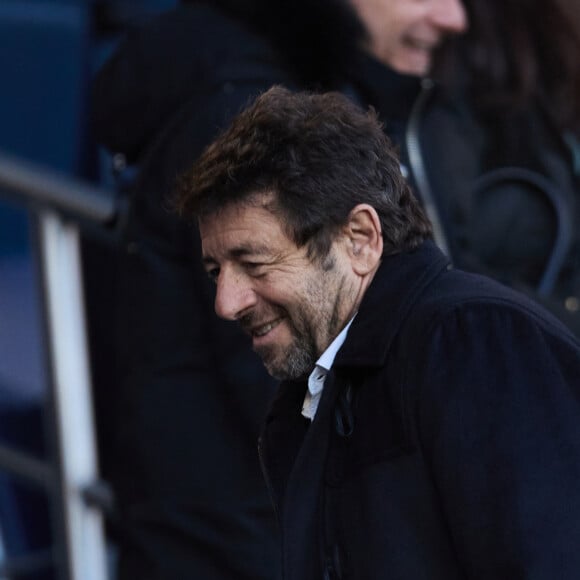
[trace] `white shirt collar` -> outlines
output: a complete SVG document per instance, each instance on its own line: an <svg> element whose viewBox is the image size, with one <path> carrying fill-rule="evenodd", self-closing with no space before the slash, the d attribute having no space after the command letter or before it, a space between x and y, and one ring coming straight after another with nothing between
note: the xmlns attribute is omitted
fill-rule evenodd
<svg viewBox="0 0 580 580"><path fill-rule="evenodd" d="M316 366L320 367L328 372L332 366L337 353L345 341L347 334L354 317L353 317L336 337L322 354L316 363Z"/></svg>
<svg viewBox="0 0 580 580"><path fill-rule="evenodd" d="M345 340L349 329L354 317L353 317L322 354L319 358L308 380L308 386L302 410L302 415L311 420L314 418L321 396L326 375L332 367L335 357Z"/></svg>

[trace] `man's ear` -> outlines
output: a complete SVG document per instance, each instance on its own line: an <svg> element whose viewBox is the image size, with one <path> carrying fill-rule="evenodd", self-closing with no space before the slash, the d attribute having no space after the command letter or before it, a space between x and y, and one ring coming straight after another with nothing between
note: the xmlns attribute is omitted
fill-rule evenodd
<svg viewBox="0 0 580 580"><path fill-rule="evenodd" d="M353 269L358 274L363 276L373 271L378 265L381 259L383 248L383 241L379 216L374 208L368 204L359 204L353 208L349 215L348 221L345 227L345 231L347 246Z"/></svg>

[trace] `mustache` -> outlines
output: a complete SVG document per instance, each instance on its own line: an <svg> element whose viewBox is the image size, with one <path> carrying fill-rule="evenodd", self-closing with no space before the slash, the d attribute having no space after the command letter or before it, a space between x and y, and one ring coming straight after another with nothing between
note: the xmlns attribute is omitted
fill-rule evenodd
<svg viewBox="0 0 580 580"><path fill-rule="evenodd" d="M248 313L238 318L237 321L241 327L244 332L251 334L251 330L256 324L256 317L254 313Z"/></svg>

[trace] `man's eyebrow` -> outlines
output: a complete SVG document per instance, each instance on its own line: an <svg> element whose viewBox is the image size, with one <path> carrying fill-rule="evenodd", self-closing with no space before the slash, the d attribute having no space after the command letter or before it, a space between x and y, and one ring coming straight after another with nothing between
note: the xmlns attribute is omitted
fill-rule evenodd
<svg viewBox="0 0 580 580"><path fill-rule="evenodd" d="M265 244L247 244L231 249L228 253L230 257L236 258L243 257L249 255L260 255L271 252L271 248Z"/></svg>
<svg viewBox="0 0 580 580"><path fill-rule="evenodd" d="M228 258L233 259L237 259L249 256L259 256L267 253L271 253L271 248L265 244L247 244L232 248L227 253ZM204 265L212 264L216 264L217 260L211 256L207 255L202 257L202 261Z"/></svg>

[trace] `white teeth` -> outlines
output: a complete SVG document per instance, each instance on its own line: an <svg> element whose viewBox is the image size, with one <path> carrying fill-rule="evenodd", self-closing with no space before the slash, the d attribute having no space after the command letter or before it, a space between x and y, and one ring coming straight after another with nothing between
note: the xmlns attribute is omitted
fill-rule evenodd
<svg viewBox="0 0 580 580"><path fill-rule="evenodd" d="M279 319L258 328L254 330L253 333L255 336L259 337L263 336L269 332L276 326L280 323L280 319Z"/></svg>

